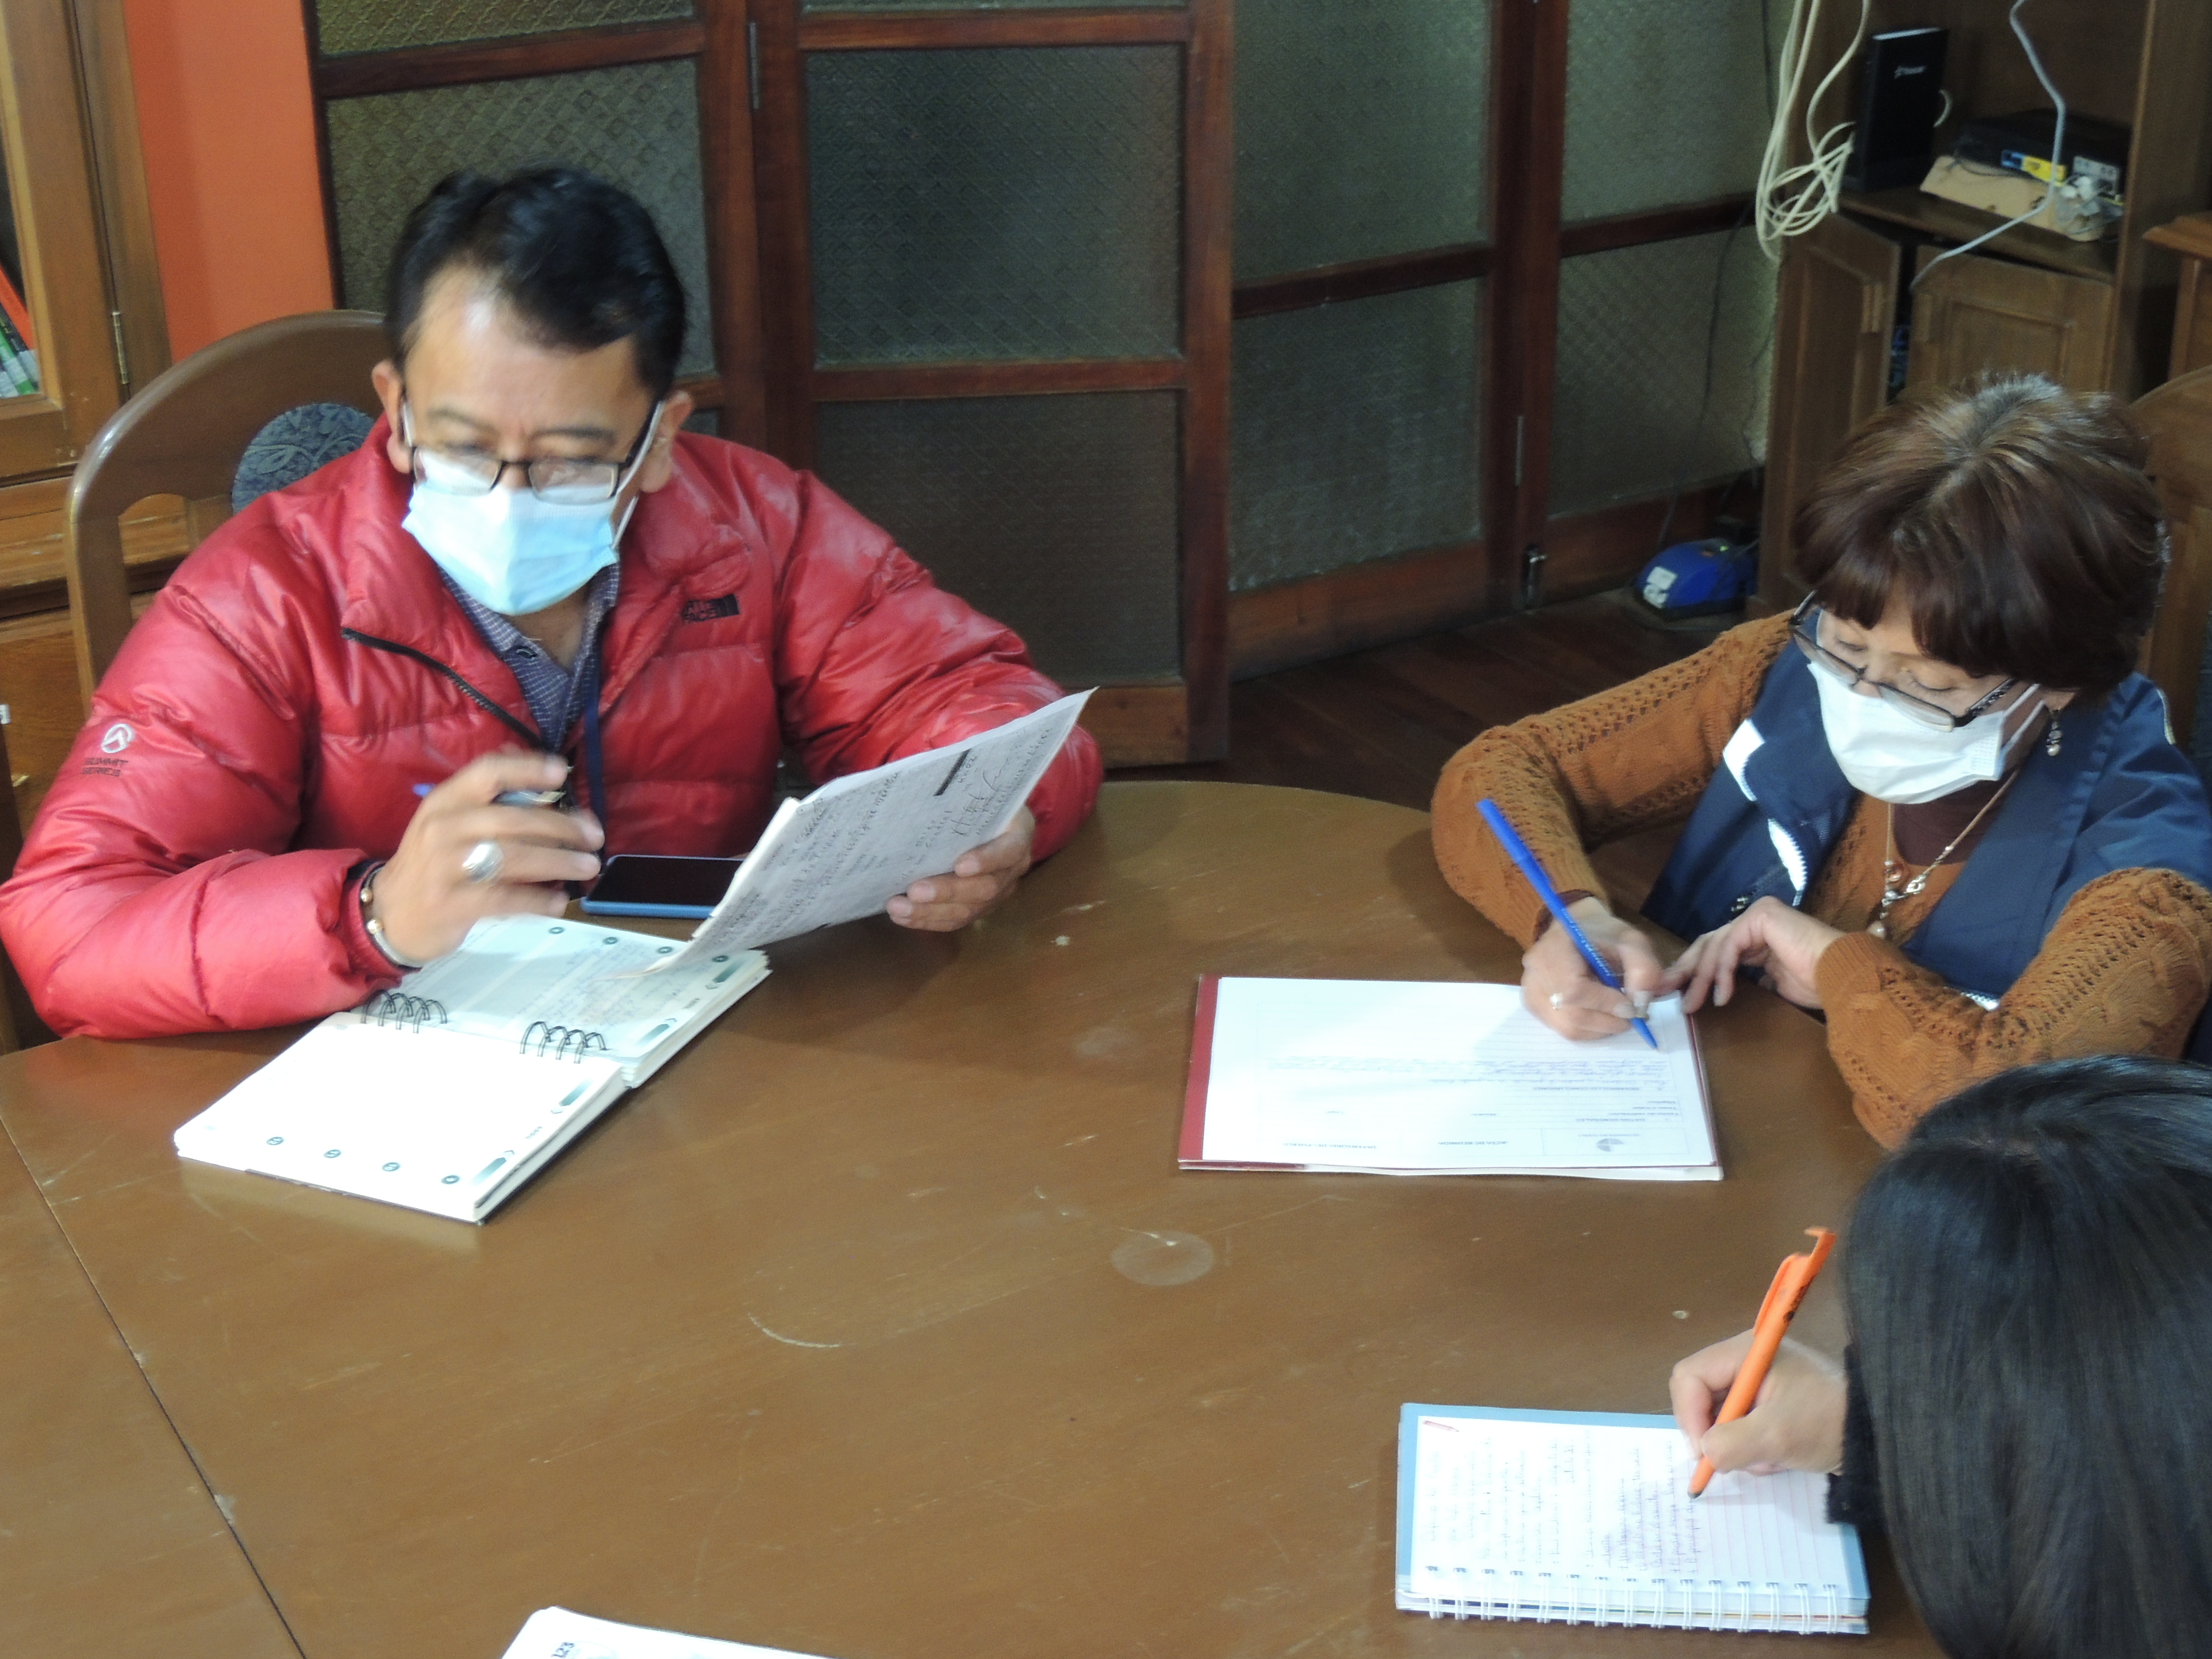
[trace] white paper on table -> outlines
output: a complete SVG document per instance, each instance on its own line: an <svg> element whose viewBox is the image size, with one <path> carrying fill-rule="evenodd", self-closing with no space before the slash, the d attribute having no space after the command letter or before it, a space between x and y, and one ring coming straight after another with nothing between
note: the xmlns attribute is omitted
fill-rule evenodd
<svg viewBox="0 0 2212 1659"><path fill-rule="evenodd" d="M1654 1002L1648 1020L1660 1046L1656 1051L1632 1030L1595 1041L1572 1041L1548 1030L1522 1006L1518 987L1478 983L1223 977L1219 980L1206 1099L1204 1161L1398 1172L1477 1170L1717 1179L1720 1175L1695 1048L1678 997Z"/></svg>
<svg viewBox="0 0 2212 1659"><path fill-rule="evenodd" d="M501 1659L805 1659L788 1651L722 1640L698 1638L600 1620L556 1607L540 1609L531 1616L506 1651Z"/></svg>
<svg viewBox="0 0 2212 1659"><path fill-rule="evenodd" d="M887 901L921 878L949 872L960 855L1005 832L1066 739L1091 694L1086 690L969 738L826 783L800 801L785 801L740 867L728 891L682 950L648 964L645 971L660 973L703 953L743 951L880 912Z"/></svg>

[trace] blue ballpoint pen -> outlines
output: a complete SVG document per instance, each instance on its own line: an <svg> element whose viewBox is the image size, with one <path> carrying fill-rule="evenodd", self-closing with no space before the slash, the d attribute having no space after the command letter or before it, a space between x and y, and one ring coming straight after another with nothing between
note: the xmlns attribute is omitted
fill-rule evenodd
<svg viewBox="0 0 2212 1659"><path fill-rule="evenodd" d="M1538 860L1492 799L1486 799L1479 803L1479 811L1559 925L1564 928L1599 979L1611 988L1626 993L1619 974L1603 959L1572 918ZM1659 1046L1646 1018L1632 1016L1631 1023L1652 1048Z"/></svg>

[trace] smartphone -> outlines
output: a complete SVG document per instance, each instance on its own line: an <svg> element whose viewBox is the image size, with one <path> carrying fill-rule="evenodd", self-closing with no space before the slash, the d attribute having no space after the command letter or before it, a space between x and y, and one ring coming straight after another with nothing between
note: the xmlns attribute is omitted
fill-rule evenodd
<svg viewBox="0 0 2212 1659"><path fill-rule="evenodd" d="M607 859L599 878L580 902L586 914L690 918L705 918L726 892L742 861L738 859L617 854Z"/></svg>

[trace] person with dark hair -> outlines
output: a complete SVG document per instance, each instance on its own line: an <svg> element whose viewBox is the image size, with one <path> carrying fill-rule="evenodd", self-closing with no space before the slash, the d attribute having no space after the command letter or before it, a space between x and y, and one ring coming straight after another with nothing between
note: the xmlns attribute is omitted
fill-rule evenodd
<svg viewBox="0 0 2212 1659"><path fill-rule="evenodd" d="M760 453L684 429L693 403L675 381L687 324L684 289L646 210L617 188L577 169L544 167L504 179L451 175L409 215L390 268L390 358L374 371L385 414L361 449L228 520L183 564L125 641L0 898L0 932L42 1015L58 1032L119 1037L290 1024L351 1006L459 945L476 921L509 913L558 914L605 851L731 856L750 847L769 817L786 745L817 781L961 740L1056 699L1013 634L955 599L822 483ZM1008 831L888 902L895 922L932 931L960 927L1004 898L1031 862L1064 844L1091 808L1102 771L1093 740L1077 730Z"/></svg>
<svg viewBox="0 0 2212 1659"><path fill-rule="evenodd" d="M1670 1380L1676 1419L1717 1470L1838 1470L1829 1499L1835 1517L1887 1531L1906 1589L1940 1648L1955 1659L2175 1659L2204 1650L2212 1619L2212 1435L2200 1394L2212 1367L2212 1070L2183 1061L2112 1057L2040 1063L1978 1082L1926 1115L1861 1194L1844 1249L1850 1346L1843 1365L1788 1340L1747 1416L1716 1427L1715 1415L1748 1348L1748 1332L1681 1360Z"/></svg>
<svg viewBox="0 0 2212 1659"><path fill-rule="evenodd" d="M2034 1060L2102 1052L2182 1054L2212 986L2212 829L2201 782L2171 740L2160 692L2133 668L2159 596L2164 556L2159 499L2143 471L2146 441L2112 399L2074 397L2037 376L2002 376L1897 404L1855 434L1796 516L1799 566L1812 591L1793 613L1736 627L1701 653L1608 692L1480 736L1448 764L1434 795L1433 838L1440 868L1455 888L1524 945L1523 1000L1543 1022L1574 1038L1617 1033L1643 998L1680 989L1687 1009L1729 1000L1740 969L1826 1018L1828 1045L1869 1130L1892 1143L1931 1104L1972 1079ZM1686 818L1644 914L1692 944L1670 968L1649 935L1616 914L1585 848ZM1603 986L1547 914L1476 813L1493 797L1545 863L1586 934L1620 963L1628 995Z"/></svg>

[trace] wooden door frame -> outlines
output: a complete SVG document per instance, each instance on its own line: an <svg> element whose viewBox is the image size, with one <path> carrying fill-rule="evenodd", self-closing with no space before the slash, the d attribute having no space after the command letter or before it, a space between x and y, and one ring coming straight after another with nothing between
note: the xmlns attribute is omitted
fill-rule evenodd
<svg viewBox="0 0 2212 1659"><path fill-rule="evenodd" d="M769 447L795 466L815 463L815 412L822 403L1170 390L1180 396L1179 675L1176 679L1103 687L1085 718L1116 764L1146 764L1219 758L1228 745L1228 404L1232 240L1231 0L1188 0L1184 6L886 13L802 11L800 0L752 0L762 79L757 149L763 311L779 320L767 358ZM1183 52L1182 352L1146 358L818 366L815 356L805 62L811 53L850 51L1083 47L1130 45L1172 46Z"/></svg>
<svg viewBox="0 0 2212 1659"><path fill-rule="evenodd" d="M717 411L724 436L759 447L768 441L757 231L753 196L755 125L750 97L718 95L720 88L747 88L751 79L745 0L696 0L694 18L330 55L323 52L317 0L301 0L307 33L327 248L335 300L340 307L360 302L345 293L327 111L332 100L678 60L693 62L698 82L703 219L707 240L709 292L691 300L707 306L716 369L679 381L701 410Z"/></svg>
<svg viewBox="0 0 2212 1659"><path fill-rule="evenodd" d="M1230 601L1232 672L1261 672L1449 626L1621 580L1649 556L1642 549L1660 524L1665 497L1633 500L1591 512L1554 516L1550 498L1560 270L1565 258L1729 230L1742 221L1749 197L1741 194L1563 223L1570 0L1492 0L1489 133L1489 240L1268 276L1235 284L1233 313L1238 319L1477 278L1485 280L1476 402L1483 509L1480 535L1468 541L1368 560L1322 575L1237 593ZM1685 494L1674 525L1686 536L1702 532L1718 496L1701 489Z"/></svg>
<svg viewBox="0 0 2212 1659"><path fill-rule="evenodd" d="M33 319L40 388L37 393L0 400L0 477L52 472L71 465L120 400L122 381L87 115L82 106L74 14L66 0L0 0L0 119L24 282L23 298Z"/></svg>

